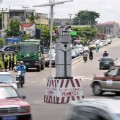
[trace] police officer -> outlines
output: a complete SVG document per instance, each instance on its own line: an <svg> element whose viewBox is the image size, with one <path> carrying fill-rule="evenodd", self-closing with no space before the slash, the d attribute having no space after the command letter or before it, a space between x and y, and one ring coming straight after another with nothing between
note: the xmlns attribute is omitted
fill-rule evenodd
<svg viewBox="0 0 120 120"><path fill-rule="evenodd" d="M12 59L11 61L12 57L11 59L11 54L9 54L9 70L11 69Z"/></svg>
<svg viewBox="0 0 120 120"><path fill-rule="evenodd" d="M4 65L5 71L7 71L8 63L8 57L9 56L5 55L4 60Z"/></svg>

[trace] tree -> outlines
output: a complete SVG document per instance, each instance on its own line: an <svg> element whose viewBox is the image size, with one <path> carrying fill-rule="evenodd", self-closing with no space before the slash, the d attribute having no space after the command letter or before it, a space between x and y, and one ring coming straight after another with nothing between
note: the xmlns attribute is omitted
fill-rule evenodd
<svg viewBox="0 0 120 120"><path fill-rule="evenodd" d="M76 17L74 19L74 24L79 25L79 24L82 25L89 25L94 26L96 23L97 22L96 19L99 18L100 14L99 16L99 13L93 11L83 10L81 11L79 11L77 15L76 13Z"/></svg>
<svg viewBox="0 0 120 120"><path fill-rule="evenodd" d="M35 23L35 21L36 17L35 17L33 12L31 12L28 18L30 21L30 23Z"/></svg>
<svg viewBox="0 0 120 120"><path fill-rule="evenodd" d="M84 38L90 40L91 40L96 37L96 35L98 31L97 29L87 26L88 27L72 27L72 28L73 31L77 31L79 37Z"/></svg>
<svg viewBox="0 0 120 120"><path fill-rule="evenodd" d="M7 36L19 36L19 21L15 20L11 20L10 23L10 27L7 31Z"/></svg>

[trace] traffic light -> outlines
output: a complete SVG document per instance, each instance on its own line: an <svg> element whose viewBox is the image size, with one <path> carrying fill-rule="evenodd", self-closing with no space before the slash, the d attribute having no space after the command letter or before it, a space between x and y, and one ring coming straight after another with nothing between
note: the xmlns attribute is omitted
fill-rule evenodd
<svg viewBox="0 0 120 120"><path fill-rule="evenodd" d="M35 39L40 39L41 37L41 30L37 28L35 30Z"/></svg>

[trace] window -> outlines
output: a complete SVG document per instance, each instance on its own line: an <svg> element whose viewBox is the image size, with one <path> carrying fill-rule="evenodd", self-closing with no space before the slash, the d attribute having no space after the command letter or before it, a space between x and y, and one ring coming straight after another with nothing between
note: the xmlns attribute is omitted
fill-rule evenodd
<svg viewBox="0 0 120 120"><path fill-rule="evenodd" d="M117 75L118 69L111 69L111 70L107 72L107 76L113 76Z"/></svg>

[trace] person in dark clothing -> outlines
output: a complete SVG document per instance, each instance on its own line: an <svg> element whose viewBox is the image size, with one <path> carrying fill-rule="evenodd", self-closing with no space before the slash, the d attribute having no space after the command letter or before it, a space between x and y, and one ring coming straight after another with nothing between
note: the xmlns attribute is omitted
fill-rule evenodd
<svg viewBox="0 0 120 120"><path fill-rule="evenodd" d="M4 60L4 65L5 71L7 71L8 63L8 57L9 56L5 55Z"/></svg>
<svg viewBox="0 0 120 120"><path fill-rule="evenodd" d="M9 54L9 70L11 69L12 59L11 61L12 57L11 59L11 54Z"/></svg>
<svg viewBox="0 0 120 120"><path fill-rule="evenodd" d="M14 68L14 54L12 54L11 65L13 71Z"/></svg>
<svg viewBox="0 0 120 120"><path fill-rule="evenodd" d="M104 50L103 57L107 57L109 55L106 50L105 52Z"/></svg>
<svg viewBox="0 0 120 120"><path fill-rule="evenodd" d="M92 60L93 58L93 54L92 50L90 50L89 55L89 59Z"/></svg>

